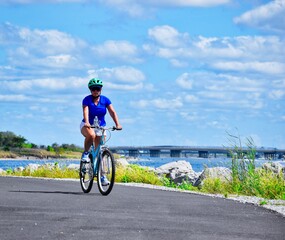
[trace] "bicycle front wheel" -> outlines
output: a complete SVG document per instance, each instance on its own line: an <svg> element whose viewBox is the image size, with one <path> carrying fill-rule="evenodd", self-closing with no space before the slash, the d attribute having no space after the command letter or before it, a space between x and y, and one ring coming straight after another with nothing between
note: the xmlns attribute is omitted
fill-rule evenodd
<svg viewBox="0 0 285 240"><path fill-rule="evenodd" d="M113 187L115 179L115 162L114 157L110 150L106 149L105 149L102 154L102 158L98 161L98 171L97 182L98 188L101 194L104 195L108 195L111 191Z"/></svg>
<svg viewBox="0 0 285 240"><path fill-rule="evenodd" d="M80 181L81 187L84 193L88 193L91 191L93 184L94 179L94 175L93 164L92 155L89 155L90 161L91 162L86 163L81 161L80 164L79 174L80 176Z"/></svg>

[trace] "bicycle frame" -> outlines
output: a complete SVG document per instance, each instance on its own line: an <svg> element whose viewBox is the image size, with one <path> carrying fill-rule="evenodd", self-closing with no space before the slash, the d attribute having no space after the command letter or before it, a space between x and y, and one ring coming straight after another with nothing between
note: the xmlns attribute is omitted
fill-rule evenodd
<svg viewBox="0 0 285 240"><path fill-rule="evenodd" d="M101 127L102 132L102 136L101 136L99 144L95 150L94 142L91 146L91 152L90 152L92 155L93 164L93 168L94 176L97 176L98 171L97 167L98 165L98 161L102 160L101 159L101 156L102 148L105 144L104 138L105 138L104 134L106 129L102 128Z"/></svg>

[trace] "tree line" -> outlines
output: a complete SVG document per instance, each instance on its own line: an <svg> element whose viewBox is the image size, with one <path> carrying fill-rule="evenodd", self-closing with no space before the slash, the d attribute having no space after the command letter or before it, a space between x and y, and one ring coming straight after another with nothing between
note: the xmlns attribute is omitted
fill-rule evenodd
<svg viewBox="0 0 285 240"><path fill-rule="evenodd" d="M56 152L64 150L65 151L82 151L82 149L74 144L61 144L54 143L50 145L47 146L43 145L39 145L32 143L28 142L26 138L22 136L16 134L10 131L5 131L7 132L0 132L0 148L4 150L8 150L8 151L12 148L26 148L41 149L45 149L48 151L54 151Z"/></svg>

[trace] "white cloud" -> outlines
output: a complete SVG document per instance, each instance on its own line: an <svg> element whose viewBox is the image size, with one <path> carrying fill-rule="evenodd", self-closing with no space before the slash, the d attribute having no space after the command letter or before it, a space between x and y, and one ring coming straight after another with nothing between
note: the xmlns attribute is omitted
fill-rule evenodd
<svg viewBox="0 0 285 240"><path fill-rule="evenodd" d="M13 94L7 95L9 94L3 95L5 94L0 94L0 101L7 102L20 102L30 100L30 98L22 94L15 94L11 95Z"/></svg>
<svg viewBox="0 0 285 240"><path fill-rule="evenodd" d="M274 0L270 2L260 6L252 10L246 12L240 16L235 18L234 21L237 24L244 24L249 26L258 28L266 31L278 33L279 32L284 33L285 31L285 0Z"/></svg>
<svg viewBox="0 0 285 240"><path fill-rule="evenodd" d="M26 4L37 3L38 5L39 1L39 0L1 0L0 4ZM40 4L41 3L66 3L64 2L69 3L74 3L79 2L77 3L83 2L81 3L88 2L88 0L41 0Z"/></svg>
<svg viewBox="0 0 285 240"><path fill-rule="evenodd" d="M199 101L199 98L197 96L189 94L188 93L185 97L185 102L191 103L195 103Z"/></svg>
<svg viewBox="0 0 285 240"><path fill-rule="evenodd" d="M188 34L184 33L184 34L179 33L176 29L172 27L167 25L162 25L164 26L157 26L152 28L148 30L148 34L150 38L154 40L160 44L165 47L179 47L184 44L183 43L188 38Z"/></svg>
<svg viewBox="0 0 285 240"><path fill-rule="evenodd" d="M278 100L283 98L284 95L285 97L285 90L281 89L276 89L274 90L273 90L269 92L269 96L271 99Z"/></svg>
<svg viewBox="0 0 285 240"><path fill-rule="evenodd" d="M82 68L86 63L82 62L81 55L87 45L84 41L74 38L70 35L56 30L39 30L37 29L33 30L16 26L9 23L5 23L0 28L0 45L4 46L11 65L22 67L37 68L35 67L59 68Z"/></svg>
<svg viewBox="0 0 285 240"><path fill-rule="evenodd" d="M0 31L0 43L10 45L22 46L24 48L28 50L47 55L51 55L61 53L68 53L76 50L86 46L85 42L81 40L73 38L72 36L63 32L56 30L42 30L36 29L32 30L28 28L23 28L13 25L10 23L6 23L1 26Z"/></svg>
<svg viewBox="0 0 285 240"><path fill-rule="evenodd" d="M141 89L148 86L144 86L143 82L145 81L145 77L144 73L137 69L133 67L127 66L122 66L118 67L110 68L105 68L94 70L90 70L89 72L89 76L92 77L96 76L101 78L102 80L103 78L104 85L111 89L128 90L136 90Z"/></svg>
<svg viewBox="0 0 285 240"><path fill-rule="evenodd" d="M120 67L108 68L104 68L96 70L95 71L98 75L100 77L103 79L105 79L108 81L113 81L121 83L136 83L141 82L145 80L145 77L143 73L139 70L133 67L126 66L122 66Z"/></svg>
<svg viewBox="0 0 285 240"><path fill-rule="evenodd" d="M182 111L179 113L181 117L182 117L188 121L193 122L200 121L205 118L204 117L203 115L198 113L199 112L193 112L189 113L189 112Z"/></svg>
<svg viewBox="0 0 285 240"><path fill-rule="evenodd" d="M117 8L121 10L123 10L128 11L125 8L129 6L133 11L140 6L142 7L144 4L148 6L160 6L167 7L172 6L177 7L198 6L203 7L210 6L214 6L228 3L232 0L159 0L161 1L145 0L143 3L139 0L119 0L121 1L115 0L98 0L96 1L101 2ZM1 0L2 5L3 4L22 4L39 3L38 0ZM62 3L66 2L73 3L73 2L84 3L93 2L89 0L41 0L41 3Z"/></svg>
<svg viewBox="0 0 285 240"><path fill-rule="evenodd" d="M29 96L32 92L33 94L41 92L44 92L49 95L56 92L66 90L68 89L69 91L73 89L75 90L79 88L84 88L86 85L87 80L84 78L70 77L67 77L63 78L46 78L32 79L28 79L13 81L2 81L1 86L2 84L2 89L11 93L12 92L27 92Z"/></svg>
<svg viewBox="0 0 285 240"><path fill-rule="evenodd" d="M174 109L177 108L181 108L183 105L182 99L179 97L178 97L174 99L167 99L159 98L151 100L142 100L131 102L131 105L135 107L142 108L146 108L147 106L148 110L150 108L165 109L169 109L170 107Z"/></svg>
<svg viewBox="0 0 285 240"><path fill-rule="evenodd" d="M145 1L137 0L99 0L97 1L110 7L112 7L133 17L144 17L152 15L153 11L159 8L170 7L214 7L214 6L227 4L231 2L231 0L161 0L157 1L151 0L143 0Z"/></svg>
<svg viewBox="0 0 285 240"><path fill-rule="evenodd" d="M146 2L149 4L153 4L159 6L163 6L167 7L171 6L176 7L187 7L191 6L202 7L208 7L225 4L231 2L231 0L163 0L157 1L147 0Z"/></svg>
<svg viewBox="0 0 285 240"><path fill-rule="evenodd" d="M127 41L120 41L108 40L103 43L96 46L92 47L92 51L93 50L95 55L100 57L107 58L111 60L117 59L115 60L122 61L132 63L138 63L142 61L138 56L138 50L136 46Z"/></svg>
<svg viewBox="0 0 285 240"><path fill-rule="evenodd" d="M243 72L244 71L252 71L269 74L278 74L285 73L285 65L284 63L274 62L245 62L230 61L226 62L216 62L212 63L212 67L222 70L239 71Z"/></svg>
<svg viewBox="0 0 285 240"><path fill-rule="evenodd" d="M183 74L179 76L176 80L176 83L181 87L185 89L192 89L193 84L193 80L191 80L191 75L188 73L183 73Z"/></svg>
<svg viewBox="0 0 285 240"><path fill-rule="evenodd" d="M190 38L187 33L181 33L172 26L159 26L149 29L148 33L151 41L143 45L143 49L150 55L154 55L168 60L173 66L178 68L185 67L190 67L214 68L218 70L242 72L254 72L264 74L284 74L285 70L285 61L284 57L285 53L285 39L275 36L248 36L226 37L219 38L217 37L211 37L207 38L202 36Z"/></svg>
<svg viewBox="0 0 285 240"><path fill-rule="evenodd" d="M192 73L184 73L177 79L184 79L187 75L187 79L191 79L191 88L184 84L178 85L183 89L182 96L184 93L184 99L185 103L190 103L191 105L196 107L204 105L203 109L209 109L215 107L226 109L240 108L247 109L260 109L264 107L265 97L268 90L266 86L269 82L263 79L253 79L242 77L237 75L223 74L218 74L211 72L196 72Z"/></svg>

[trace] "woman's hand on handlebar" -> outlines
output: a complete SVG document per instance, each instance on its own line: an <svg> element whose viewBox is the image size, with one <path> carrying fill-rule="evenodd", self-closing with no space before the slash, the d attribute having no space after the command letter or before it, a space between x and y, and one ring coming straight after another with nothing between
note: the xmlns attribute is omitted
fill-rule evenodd
<svg viewBox="0 0 285 240"><path fill-rule="evenodd" d="M118 126L114 126L113 129L116 130L122 130L122 126L120 125L116 125Z"/></svg>
<svg viewBox="0 0 285 240"><path fill-rule="evenodd" d="M84 126L88 128L91 128L91 126L89 122L87 122L89 123L85 122Z"/></svg>

